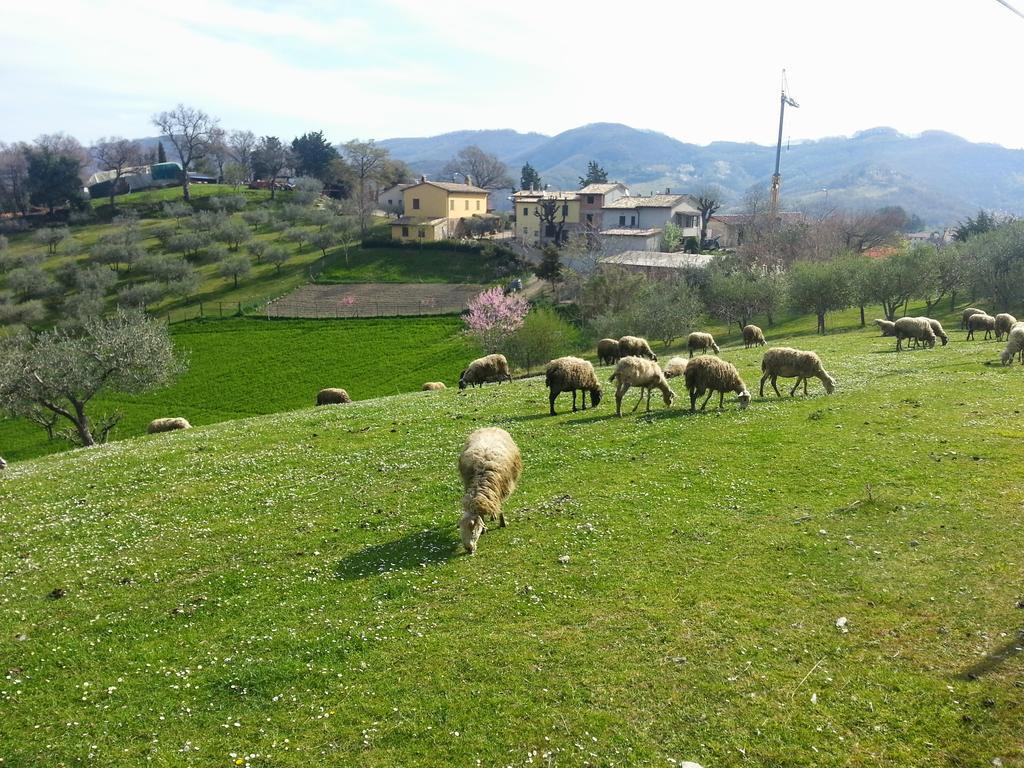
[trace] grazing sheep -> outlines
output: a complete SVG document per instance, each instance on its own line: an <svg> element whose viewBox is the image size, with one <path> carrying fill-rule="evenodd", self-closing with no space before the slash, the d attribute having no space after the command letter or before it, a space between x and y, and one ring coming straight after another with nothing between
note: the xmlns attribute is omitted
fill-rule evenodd
<svg viewBox="0 0 1024 768"><path fill-rule="evenodd" d="M620 359L627 356L635 356L645 358L653 361L657 361L657 356L650 347L646 339L640 337L630 336L622 336L618 342Z"/></svg>
<svg viewBox="0 0 1024 768"><path fill-rule="evenodd" d="M995 330L996 322L995 318L984 313L979 313L970 316L967 321L967 330L968 328L967 340L973 340L975 330L985 330L985 340L989 339L991 334Z"/></svg>
<svg viewBox="0 0 1024 768"><path fill-rule="evenodd" d="M443 382L435 381L433 382L428 382L424 383L422 387L422 391L440 391L446 389L446 385Z"/></svg>
<svg viewBox="0 0 1024 768"><path fill-rule="evenodd" d="M576 357L566 356L551 361L547 364L545 382L550 391L549 397L550 415L556 415L554 404L557 397L561 392L572 391L573 401L572 411L576 411L576 392L581 389L582 409L586 411L587 395L589 391L593 408L600 403L602 391L592 364L588 361Z"/></svg>
<svg viewBox="0 0 1024 768"><path fill-rule="evenodd" d="M7 462L2 458L4 457L0 457L0 470L4 470L7 466Z"/></svg>
<svg viewBox="0 0 1024 768"><path fill-rule="evenodd" d="M987 314L983 310L972 307L969 307L963 310L961 322L961 330L967 329L968 318L975 314Z"/></svg>
<svg viewBox="0 0 1024 768"><path fill-rule="evenodd" d="M895 336L895 322L881 319L877 319L873 321L880 329L882 337L890 337Z"/></svg>
<svg viewBox="0 0 1024 768"><path fill-rule="evenodd" d="M721 350L710 333L700 332L694 332L688 335L687 345L689 353L688 357L692 357L695 350L702 350L706 352L709 347L717 354Z"/></svg>
<svg viewBox="0 0 1024 768"><path fill-rule="evenodd" d="M901 351L903 339L911 339L925 343L929 347L934 347L936 337L928 318L912 317L903 317L895 320L895 334L897 341L896 350Z"/></svg>
<svg viewBox="0 0 1024 768"><path fill-rule="evenodd" d="M458 462L459 470L464 486L462 505L463 511L458 525L463 545L469 554L475 554L479 537L485 531L484 519L492 520L497 517L501 527L507 526L500 506L514 490L522 471L522 461L520 451L508 432L497 427L480 428L470 434Z"/></svg>
<svg viewBox="0 0 1024 768"><path fill-rule="evenodd" d="M666 379L684 376L688 360L679 356L675 356L670 359L663 369L664 374Z"/></svg>
<svg viewBox="0 0 1024 768"><path fill-rule="evenodd" d="M835 381L824 369L821 361L816 353L784 347L768 350L763 357L761 367L763 373L760 383L760 397L764 397L764 386L766 381L770 379L771 385L779 397L782 397L776 385L777 377L789 378L796 377L797 380L790 393L792 397L802 381L804 388L804 394L807 395L807 379L812 376L821 380L827 394L832 394L835 388Z"/></svg>
<svg viewBox="0 0 1024 768"><path fill-rule="evenodd" d="M500 385L501 381L505 380L512 381L507 359L502 354L491 354L472 361L466 369L460 374L459 385L460 390L476 385L482 386L488 382L496 382Z"/></svg>
<svg viewBox="0 0 1024 768"><path fill-rule="evenodd" d="M600 364L605 365L615 364L621 356L619 349L619 344L618 340L608 338L604 338L599 341L597 345L597 352Z"/></svg>
<svg viewBox="0 0 1024 768"><path fill-rule="evenodd" d="M997 340L1002 340L1002 336L1008 333L1013 326L1017 323L1017 319L1013 316L1007 313L1000 313L995 316L995 335Z"/></svg>
<svg viewBox="0 0 1024 768"><path fill-rule="evenodd" d="M928 318L926 318L930 325L935 336L942 340L942 347L948 344L949 337L945 332L939 320Z"/></svg>
<svg viewBox="0 0 1024 768"><path fill-rule="evenodd" d="M184 418L178 417L172 418L159 418L150 422L147 428L147 433L150 434L181 430L191 429L192 425Z"/></svg>
<svg viewBox="0 0 1024 768"><path fill-rule="evenodd" d="M1024 322L1018 322L1011 327L1007 334L1007 343L1000 357L1002 365L1011 365L1015 354L1019 355L1021 364L1024 364Z"/></svg>
<svg viewBox="0 0 1024 768"><path fill-rule="evenodd" d="M319 391L316 398L316 406L335 404L344 404L351 403L352 401L346 390L338 388L326 388Z"/></svg>
<svg viewBox="0 0 1024 768"><path fill-rule="evenodd" d="M751 396L737 369L733 364L715 357L706 355L689 360L685 374L685 379L691 402L691 411L696 411L695 405L697 398L708 392L701 409L705 409L707 403L716 390L720 393L719 409L723 407L725 392L734 392L738 393L739 408L743 409L748 406Z"/></svg>
<svg viewBox="0 0 1024 768"><path fill-rule="evenodd" d="M763 346L767 344L761 328L755 325L747 325L743 327L742 332L745 348L749 348L755 346Z"/></svg>
<svg viewBox="0 0 1024 768"><path fill-rule="evenodd" d="M621 403L625 395L631 387L636 386L641 387L641 395L633 409L634 413L644 397L644 393L646 389L647 403L645 410L650 411L650 400L653 389L661 390L666 407L669 407L675 398L675 394L668 384L664 374L656 362L635 356L628 356L620 359L609 381L616 381L616 415L621 417Z"/></svg>

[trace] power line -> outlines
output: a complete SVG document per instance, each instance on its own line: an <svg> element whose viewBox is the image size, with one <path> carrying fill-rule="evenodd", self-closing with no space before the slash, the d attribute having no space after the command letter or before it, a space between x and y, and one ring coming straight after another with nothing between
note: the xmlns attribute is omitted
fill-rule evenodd
<svg viewBox="0 0 1024 768"><path fill-rule="evenodd" d="M1005 0L995 0L999 3L1005 7L1009 10L1024 19L1024 13L1023 13L1014 7L1008 2Z"/></svg>

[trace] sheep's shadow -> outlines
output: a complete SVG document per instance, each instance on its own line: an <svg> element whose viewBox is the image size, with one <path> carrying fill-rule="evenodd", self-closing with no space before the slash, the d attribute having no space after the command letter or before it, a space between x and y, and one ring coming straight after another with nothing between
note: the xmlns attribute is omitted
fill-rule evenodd
<svg viewBox="0 0 1024 768"><path fill-rule="evenodd" d="M962 672L959 676L964 679L972 680L992 671L1010 659L1022 653L1024 646L1024 629L1018 631L1013 639L985 655L982 659Z"/></svg>
<svg viewBox="0 0 1024 768"><path fill-rule="evenodd" d="M416 569L428 564L444 562L460 555L462 550L455 536L454 526L432 528L408 534L397 540L366 547L341 559L335 567L335 576L340 580L345 581L366 578L391 571Z"/></svg>
<svg viewBox="0 0 1024 768"><path fill-rule="evenodd" d="M498 420L501 422L526 422L550 418L554 418L546 411L542 413L538 412L533 414L514 416L508 416Z"/></svg>

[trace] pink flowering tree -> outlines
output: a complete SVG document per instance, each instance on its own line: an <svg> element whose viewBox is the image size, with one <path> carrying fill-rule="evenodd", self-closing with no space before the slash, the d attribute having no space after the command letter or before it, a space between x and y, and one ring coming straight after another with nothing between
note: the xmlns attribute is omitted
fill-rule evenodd
<svg viewBox="0 0 1024 768"><path fill-rule="evenodd" d="M516 331L522 326L529 309L529 303L517 294L505 295L501 288L495 287L479 294L470 300L465 318L467 333L478 341L487 353L498 351L502 344Z"/></svg>

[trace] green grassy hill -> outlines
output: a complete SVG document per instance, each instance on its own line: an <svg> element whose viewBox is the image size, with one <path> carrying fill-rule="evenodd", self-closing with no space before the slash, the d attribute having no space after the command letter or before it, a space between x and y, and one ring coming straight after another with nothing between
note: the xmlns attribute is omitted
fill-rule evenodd
<svg viewBox="0 0 1024 768"><path fill-rule="evenodd" d="M547 417L547 394L539 378L464 392L417 393L236 421L12 464L0 477L0 604L0 655L9 670L0 685L0 757L8 764L363 766L510 765L671 765L686 759L709 765L826 766L1022 764L1024 717L1020 694L1022 504L1019 393L1022 369L989 365L1001 344L954 340L945 348L893 354L892 341L865 330L794 341L818 350L839 384L836 395L754 400L749 409L689 415L682 406L616 419L612 394L594 411ZM462 491L454 464L467 433L483 425L503 425L522 448L525 468L520 487L505 506L509 527L484 534L477 557L460 555L455 528ZM754 389L761 351L723 348Z"/></svg>

